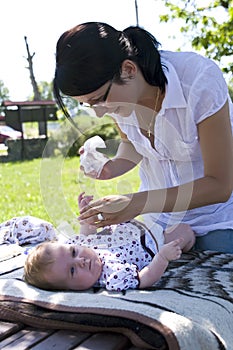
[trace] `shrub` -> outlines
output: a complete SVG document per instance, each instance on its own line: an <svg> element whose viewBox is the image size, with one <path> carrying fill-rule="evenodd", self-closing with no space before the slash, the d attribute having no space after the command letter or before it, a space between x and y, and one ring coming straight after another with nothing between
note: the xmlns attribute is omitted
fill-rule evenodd
<svg viewBox="0 0 233 350"><path fill-rule="evenodd" d="M115 154L119 143L120 137L117 128L115 124L110 117L107 116L99 119L85 115L83 116L79 116L74 119L82 133L78 130L73 127L68 120L63 121L59 129L52 133L46 147L48 151L44 151L48 156L61 154L70 157L77 156L79 148L83 145L86 140L98 134L106 143L107 148L98 150L102 152L111 155Z"/></svg>

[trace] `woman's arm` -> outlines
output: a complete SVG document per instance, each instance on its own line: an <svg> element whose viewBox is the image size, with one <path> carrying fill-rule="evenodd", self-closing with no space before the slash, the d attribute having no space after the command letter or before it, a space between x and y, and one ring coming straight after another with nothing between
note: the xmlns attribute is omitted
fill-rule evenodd
<svg viewBox="0 0 233 350"><path fill-rule="evenodd" d="M180 258L182 252L179 243L180 245L180 239L176 239L178 240L171 241L170 243L166 244L160 249L159 253L156 254L150 264L142 269L139 273L139 288L141 289L152 286L155 283L161 278L167 267L169 263L169 261L174 260Z"/></svg>
<svg viewBox="0 0 233 350"><path fill-rule="evenodd" d="M228 101L217 113L201 122L198 126L199 139L204 165L204 177L185 184L165 190L160 190L150 191L147 195L142 193L141 200L146 197L145 201L145 205L142 212L161 211L167 212L174 211L176 212L212 204L224 202L228 200L232 192L233 186L233 147L231 126L230 122ZM156 198L156 203L153 199Z"/></svg>
<svg viewBox="0 0 233 350"><path fill-rule="evenodd" d="M122 175L127 172L134 168L141 160L142 159L141 155L138 154L131 142L124 138L119 145L118 150L116 156L107 162L104 166L98 178L98 179L102 180L109 179Z"/></svg>
<svg viewBox="0 0 233 350"><path fill-rule="evenodd" d="M117 195L107 196L93 202L91 206L85 206L81 212L80 220L87 219L91 223L96 222L96 213L100 212L104 213L105 220L95 226L100 227L130 220L140 214L152 212L172 212L183 211L203 206L227 201L232 193L233 185L233 154L231 124L230 123L228 101L224 106L215 114L201 122L198 126L199 139L204 165L204 177L178 186L165 189L153 190L123 195Z"/></svg>
<svg viewBox="0 0 233 350"><path fill-rule="evenodd" d="M106 162L103 168L98 176L97 176L95 172L91 173L85 173L85 175L96 179L101 180L111 179L120 176L134 168L141 160L142 158L140 154L138 154L133 145L127 138L127 137L120 129L116 123L115 124L121 137L121 141L116 154L113 158ZM81 155L84 151L83 147L81 147L79 152ZM84 170L81 165L81 170Z"/></svg>

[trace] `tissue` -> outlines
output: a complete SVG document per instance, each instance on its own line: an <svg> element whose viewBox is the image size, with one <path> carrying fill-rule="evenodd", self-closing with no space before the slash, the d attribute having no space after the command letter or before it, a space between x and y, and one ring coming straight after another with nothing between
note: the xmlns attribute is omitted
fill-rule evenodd
<svg viewBox="0 0 233 350"><path fill-rule="evenodd" d="M90 174L95 177L99 176L101 172L103 167L109 160L105 155L97 151L96 148L106 148L106 146L104 140L99 136L94 136L86 141L83 146L84 150L84 151L80 156L80 165L83 167L86 174Z"/></svg>

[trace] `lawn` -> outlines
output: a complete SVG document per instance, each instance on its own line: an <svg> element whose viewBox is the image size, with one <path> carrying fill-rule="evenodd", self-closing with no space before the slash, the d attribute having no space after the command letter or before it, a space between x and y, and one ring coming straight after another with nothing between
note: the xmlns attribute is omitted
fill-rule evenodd
<svg viewBox="0 0 233 350"><path fill-rule="evenodd" d="M55 158L35 159L31 161L18 162L14 163L0 163L0 188L1 192L0 201L1 210L0 215L0 222L4 221L14 216L32 215L49 221L56 225L60 224L67 221L73 221L78 213L77 201L77 197L79 193L84 191L88 194L93 194L97 198L107 194L126 193L137 190L139 183L137 168L126 174L118 178L112 180L102 181L94 180L86 177L79 169L79 157L67 158L57 157Z"/></svg>

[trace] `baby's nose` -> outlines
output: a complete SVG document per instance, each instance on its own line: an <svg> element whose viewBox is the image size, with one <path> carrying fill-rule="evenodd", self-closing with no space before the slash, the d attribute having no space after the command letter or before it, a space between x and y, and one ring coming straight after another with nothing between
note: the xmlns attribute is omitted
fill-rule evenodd
<svg viewBox="0 0 233 350"><path fill-rule="evenodd" d="M80 267L84 268L85 266L89 266L90 262L90 259L84 257L81 257L77 258L77 263Z"/></svg>

